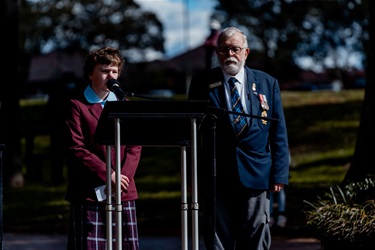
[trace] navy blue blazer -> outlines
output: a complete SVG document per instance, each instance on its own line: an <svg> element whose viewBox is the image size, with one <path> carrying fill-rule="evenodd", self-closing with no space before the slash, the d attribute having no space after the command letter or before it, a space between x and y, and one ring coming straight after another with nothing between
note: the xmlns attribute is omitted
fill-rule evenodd
<svg viewBox="0 0 375 250"><path fill-rule="evenodd" d="M198 153L198 169L202 168L214 174L217 187L227 188L231 180L235 181L242 187L256 189L268 189L270 185L275 183L288 185L289 172L289 151L287 131L278 81L267 73L245 67L247 86L246 101L247 109L250 115L271 117L279 121L268 121L264 119L249 118L249 129L237 138L233 125L229 117L228 113L219 111L227 110L224 85L224 76L221 68L217 67L201 75L197 75L192 78L188 95L189 100L208 100L211 107L218 108L219 112L211 115L211 119L203 119L199 130L202 148ZM209 170L213 159L215 159L215 171ZM212 127L213 123L215 129L214 136Z"/></svg>

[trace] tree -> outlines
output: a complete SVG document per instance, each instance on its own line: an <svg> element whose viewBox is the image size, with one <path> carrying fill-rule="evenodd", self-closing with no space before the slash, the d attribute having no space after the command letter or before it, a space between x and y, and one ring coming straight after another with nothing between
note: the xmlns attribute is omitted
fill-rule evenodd
<svg viewBox="0 0 375 250"><path fill-rule="evenodd" d="M20 72L20 62L21 54L18 45L18 11L16 1L10 0L3 0L0 7L1 13L1 29L3 33L7 35L7 39L3 39L3 43L5 51L8 55L1 68L1 75L12 77L9 81L2 81L0 96L0 143L5 145L3 171L5 184L9 183L14 186L23 186L23 177L21 173L22 168L21 159L21 149L20 128L18 116L19 112L20 82L21 84L23 76Z"/></svg>
<svg viewBox="0 0 375 250"><path fill-rule="evenodd" d="M361 181L366 177L375 175L375 165L373 157L373 143L375 140L375 88L374 84L375 74L374 70L375 64L375 51L373 45L375 41L375 5L373 1L368 0L370 16L370 23L369 27L370 37L366 47L367 56L366 79L365 93L357 139L355 150L351 164L351 165L342 184Z"/></svg>
<svg viewBox="0 0 375 250"><path fill-rule="evenodd" d="M153 51L157 53L164 53L164 47L163 28L161 23L153 13L141 10L139 5L132 0L120 1L122 0L113 0L109 1L101 0L97 1L83 0L79 1L65 0L64 1L52 0L26 1L22 0L20 7L20 42L24 50L32 55L41 53L46 49L51 48L55 50L70 47L75 47L88 50L106 45L117 47L122 50L128 62L145 60L146 51Z"/></svg>
<svg viewBox="0 0 375 250"><path fill-rule="evenodd" d="M313 60L317 71L329 68L340 70L348 67L347 60L342 62L336 55L342 48L349 53L364 53L363 44L368 38L368 21L366 4L357 1L347 0L341 0L293 1L285 0L265 1L261 0L251 1L244 0L236 1L220 0L213 17L223 22L224 26L239 25L248 35L252 51L257 51L263 53L263 63L269 72L276 75L281 80L295 74L288 69L295 69L295 66L299 66L298 59L307 57ZM333 64L329 65L325 64L325 60L328 56L334 59ZM260 59L257 54L256 61Z"/></svg>

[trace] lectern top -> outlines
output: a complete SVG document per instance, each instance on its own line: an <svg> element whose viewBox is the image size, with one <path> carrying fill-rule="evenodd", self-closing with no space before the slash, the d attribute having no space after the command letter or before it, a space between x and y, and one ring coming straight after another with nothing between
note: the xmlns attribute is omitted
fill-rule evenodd
<svg viewBox="0 0 375 250"><path fill-rule="evenodd" d="M208 102L202 101L188 101L154 100L152 101L108 101L105 105L98 124L94 138L99 143L109 145L114 145L115 137L115 130L114 121L119 118L121 135L120 138L122 145L146 145L189 146L191 139L191 123L192 119L201 119L204 117Z"/></svg>
<svg viewBox="0 0 375 250"><path fill-rule="evenodd" d="M108 118L122 118L124 117L129 118L133 117L142 118L163 118L161 117L170 118L199 118L204 116L208 102L204 101L192 101L158 100L154 100L152 101L110 101L106 102L103 113Z"/></svg>

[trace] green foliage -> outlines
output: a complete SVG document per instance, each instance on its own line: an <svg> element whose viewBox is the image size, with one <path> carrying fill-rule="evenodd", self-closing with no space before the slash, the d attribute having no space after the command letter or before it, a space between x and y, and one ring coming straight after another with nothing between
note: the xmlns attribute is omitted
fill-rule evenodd
<svg viewBox="0 0 375 250"><path fill-rule="evenodd" d="M18 188L6 187L4 190L4 231L31 232L56 233L62 233L66 231L68 218L68 203L64 199L66 188L65 186L53 187L49 187L45 185L37 184L29 184L24 188Z"/></svg>
<svg viewBox="0 0 375 250"><path fill-rule="evenodd" d="M100 47L105 45L118 47L125 52L128 62L132 60L145 60L144 55L144 50L151 50L157 52L164 53L164 48L163 27L155 14L148 11L141 10L139 5L135 1L131 0L121 1L117 0L111 1L89 1L85 0L79 1L62 1L53 0L49 1L20 1L19 13L20 47L28 54L38 54L42 53L43 47L47 44L53 45L54 49L59 49L72 48L89 50L95 47Z"/></svg>
<svg viewBox="0 0 375 250"><path fill-rule="evenodd" d="M375 245L375 178L367 178L362 182L350 183L342 188L338 186L330 187L329 192L324 193L323 197L318 197L317 202L312 202L304 201L313 209L305 211L307 218L307 225L312 228L324 249L350 249L354 250L367 249L374 249Z"/></svg>

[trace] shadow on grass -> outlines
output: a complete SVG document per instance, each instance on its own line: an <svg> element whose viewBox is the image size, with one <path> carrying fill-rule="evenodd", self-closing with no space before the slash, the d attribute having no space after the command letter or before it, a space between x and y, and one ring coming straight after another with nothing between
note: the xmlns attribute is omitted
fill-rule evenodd
<svg viewBox="0 0 375 250"><path fill-rule="evenodd" d="M337 157L325 158L320 160L312 161L314 162L303 163L298 165L298 168L294 168L293 171L303 171L309 168L313 168L317 166L343 166L351 162L352 158L351 156L349 157Z"/></svg>

